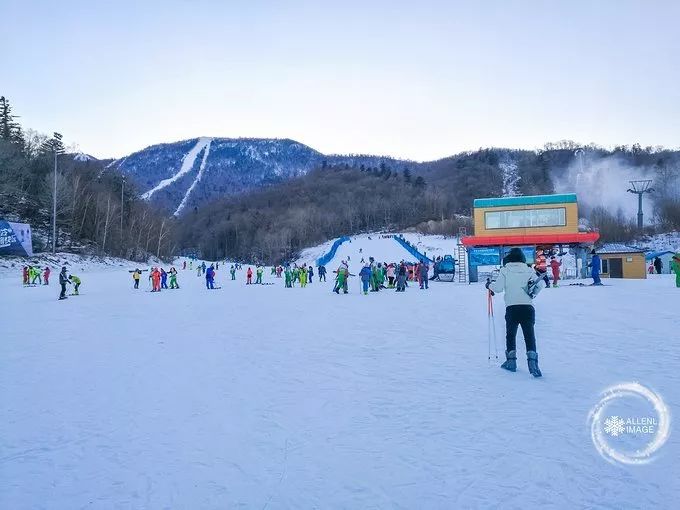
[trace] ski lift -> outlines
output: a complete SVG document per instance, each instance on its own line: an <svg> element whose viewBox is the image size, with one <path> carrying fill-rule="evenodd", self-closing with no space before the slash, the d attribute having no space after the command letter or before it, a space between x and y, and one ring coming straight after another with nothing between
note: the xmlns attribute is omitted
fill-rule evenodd
<svg viewBox="0 0 680 510"><path fill-rule="evenodd" d="M453 282L455 277L455 259L450 255L445 255L441 260L435 263L435 270L439 281Z"/></svg>

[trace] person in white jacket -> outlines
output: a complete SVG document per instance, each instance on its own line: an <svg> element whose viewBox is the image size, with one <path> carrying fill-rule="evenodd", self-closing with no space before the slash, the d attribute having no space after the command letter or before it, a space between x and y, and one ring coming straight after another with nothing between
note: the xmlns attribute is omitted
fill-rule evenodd
<svg viewBox="0 0 680 510"><path fill-rule="evenodd" d="M528 366L530 373L535 377L541 377L536 349L536 341L534 329L535 319L535 310L533 304L533 300L543 287L539 284L541 280L533 269L528 266L524 254L520 248L512 248L504 260L504 265L495 281L487 280L486 286L493 294L503 292L506 306L505 318L506 324L506 360L501 367L512 372L516 372L516 337L518 326L521 326L526 345Z"/></svg>

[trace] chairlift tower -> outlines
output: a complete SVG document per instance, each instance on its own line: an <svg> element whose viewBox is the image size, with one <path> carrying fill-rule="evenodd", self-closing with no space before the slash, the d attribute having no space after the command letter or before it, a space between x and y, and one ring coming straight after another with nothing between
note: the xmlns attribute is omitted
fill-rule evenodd
<svg viewBox="0 0 680 510"><path fill-rule="evenodd" d="M626 191L638 195L638 206L637 223L638 229L643 229L643 195L646 193L650 193L654 191L654 188L651 187L652 180L650 179L648 180L633 180L629 181L632 187Z"/></svg>

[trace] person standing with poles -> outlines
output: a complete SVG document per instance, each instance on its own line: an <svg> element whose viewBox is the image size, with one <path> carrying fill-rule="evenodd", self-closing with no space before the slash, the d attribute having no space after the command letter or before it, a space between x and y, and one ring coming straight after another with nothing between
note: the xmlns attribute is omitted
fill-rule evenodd
<svg viewBox="0 0 680 510"><path fill-rule="evenodd" d="M519 325L521 326L526 346L528 367L532 376L541 378L542 374L539 368L534 328L535 322L535 309L533 305L533 300L543 287L540 283L542 279L534 270L527 266L524 254L520 248L515 247L511 249L507 256L496 280L492 281L488 278L485 286L490 292L490 298L497 293L505 292L504 296L506 308L505 318L506 324L506 360L500 367L512 372L516 371L516 336Z"/></svg>
<svg viewBox="0 0 680 510"><path fill-rule="evenodd" d="M59 300L67 299L66 292L66 284L70 283L69 278L67 274L67 270L65 266L63 266L59 275L59 283L61 287L61 291L60 293Z"/></svg>

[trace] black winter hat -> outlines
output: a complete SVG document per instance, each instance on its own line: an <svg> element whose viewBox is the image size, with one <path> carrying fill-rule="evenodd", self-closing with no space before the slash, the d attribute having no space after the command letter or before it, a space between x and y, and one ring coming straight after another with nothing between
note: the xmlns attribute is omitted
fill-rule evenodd
<svg viewBox="0 0 680 510"><path fill-rule="evenodd" d="M513 247L504 258L504 263L517 262L526 263L526 258L522 250L518 247Z"/></svg>

